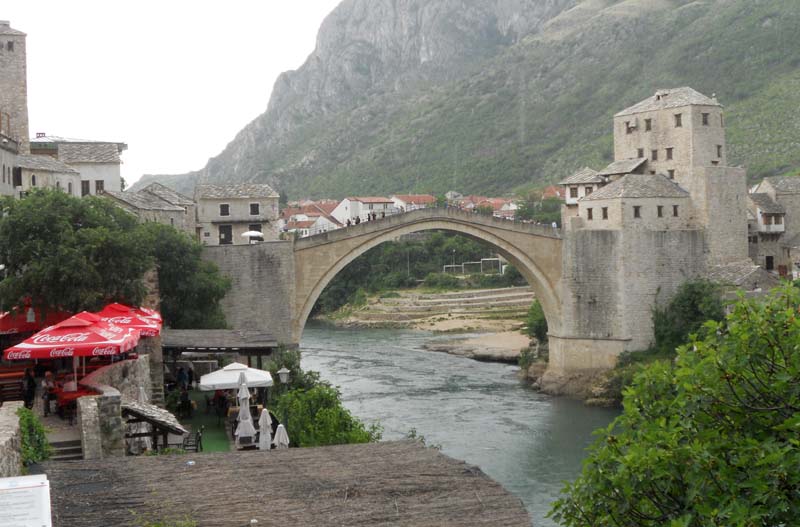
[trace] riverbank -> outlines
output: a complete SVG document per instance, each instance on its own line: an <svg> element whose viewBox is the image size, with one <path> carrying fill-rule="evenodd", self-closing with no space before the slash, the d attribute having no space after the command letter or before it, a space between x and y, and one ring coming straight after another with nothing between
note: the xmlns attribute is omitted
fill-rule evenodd
<svg viewBox="0 0 800 527"><path fill-rule="evenodd" d="M432 338L422 347L427 350L452 354L490 362L517 363L522 349L529 347L529 338L521 333L527 311L535 296L529 287L511 287L509 288L439 292L414 289L394 292L369 298L364 306L356 308L348 306L329 316L323 316L318 319L342 328L377 329L405 329L426 331L438 334L454 334L452 339Z"/></svg>

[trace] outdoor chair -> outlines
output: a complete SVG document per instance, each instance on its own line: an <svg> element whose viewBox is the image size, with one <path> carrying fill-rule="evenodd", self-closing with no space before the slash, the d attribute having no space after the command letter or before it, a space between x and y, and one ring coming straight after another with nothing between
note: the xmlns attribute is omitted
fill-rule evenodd
<svg viewBox="0 0 800 527"><path fill-rule="evenodd" d="M184 440L182 446L183 450L190 452L202 452L203 449L202 444L202 438L204 427L205 426L201 426L199 430L194 434L188 434Z"/></svg>

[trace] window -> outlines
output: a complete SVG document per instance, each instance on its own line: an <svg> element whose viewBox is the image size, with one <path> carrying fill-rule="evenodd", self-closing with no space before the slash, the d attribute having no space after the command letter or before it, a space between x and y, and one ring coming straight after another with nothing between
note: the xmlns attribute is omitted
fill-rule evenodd
<svg viewBox="0 0 800 527"><path fill-rule="evenodd" d="M262 232L262 225L260 224L251 224L248 226L248 230L253 231Z"/></svg>
<svg viewBox="0 0 800 527"><path fill-rule="evenodd" d="M636 156L639 158L644 158L644 150L643 148L639 148L637 152L638 155Z"/></svg>
<svg viewBox="0 0 800 527"><path fill-rule="evenodd" d="M72 195L73 193L73 186L72 182L68 182L68 194Z"/></svg>
<svg viewBox="0 0 800 527"><path fill-rule="evenodd" d="M32 174L30 179L30 183L31 187L35 187L36 185L36 176Z"/></svg>
<svg viewBox="0 0 800 527"><path fill-rule="evenodd" d="M670 179L674 179L675 177L675 170L673 169L669 169L668 171L668 175Z"/></svg>
<svg viewBox="0 0 800 527"><path fill-rule="evenodd" d="M81 195L82 197L90 194L90 181L86 180L85 181L81 181Z"/></svg>
<svg viewBox="0 0 800 527"><path fill-rule="evenodd" d="M657 216L660 217L658 218L663 217L663 206L659 205L657 207Z"/></svg>
<svg viewBox="0 0 800 527"><path fill-rule="evenodd" d="M641 206L634 206L633 209L634 214L634 218L641 218Z"/></svg>
<svg viewBox="0 0 800 527"><path fill-rule="evenodd" d="M717 157L720 158L722 157L722 149L723 149L722 145L718 145L716 146L717 152Z"/></svg>
<svg viewBox="0 0 800 527"><path fill-rule="evenodd" d="M775 225L782 225L783 223L783 217L780 215L775 215Z"/></svg>
<svg viewBox="0 0 800 527"><path fill-rule="evenodd" d="M102 180L95 180L95 194L98 195L102 193L104 189L104 181Z"/></svg>
<svg viewBox="0 0 800 527"><path fill-rule="evenodd" d="M714 166L718 166L719 164L719 160L712 160L711 163Z"/></svg>
<svg viewBox="0 0 800 527"><path fill-rule="evenodd" d="M674 115L675 123L675 127L682 127L682 114L676 114Z"/></svg>
<svg viewBox="0 0 800 527"><path fill-rule="evenodd" d="M586 196L590 195L593 191L593 187L591 186L587 186L585 190L585 194Z"/></svg>
<svg viewBox="0 0 800 527"><path fill-rule="evenodd" d="M587 219L588 221L592 221L593 219L593 209L591 208L587 208Z"/></svg>
<svg viewBox="0 0 800 527"><path fill-rule="evenodd" d="M258 203L252 203L249 205L250 209L250 215L259 215L260 213L260 204Z"/></svg>
<svg viewBox="0 0 800 527"><path fill-rule="evenodd" d="M60 181L56 181L56 188L57 190L61 190L61 183Z"/></svg>
<svg viewBox="0 0 800 527"><path fill-rule="evenodd" d="M369 211L370 210L373 210L374 205L371 202L368 206Z"/></svg>
<svg viewBox="0 0 800 527"><path fill-rule="evenodd" d="M705 126L709 126L709 113L702 113L702 125Z"/></svg>
<svg viewBox="0 0 800 527"><path fill-rule="evenodd" d="M578 187L570 187L570 198L577 198L578 196Z"/></svg>
<svg viewBox="0 0 800 527"><path fill-rule="evenodd" d="M232 229L232 225L219 225L219 245L226 245L233 244Z"/></svg>
<svg viewBox="0 0 800 527"><path fill-rule="evenodd" d="M765 269L768 270L773 270L774 268L774 257L772 256L766 256L765 259Z"/></svg>
<svg viewBox="0 0 800 527"><path fill-rule="evenodd" d="M170 225L173 226L174 226L174 218L170 218Z"/></svg>
<svg viewBox="0 0 800 527"><path fill-rule="evenodd" d="M204 232L204 237L210 237L210 232Z"/></svg>
<svg viewBox="0 0 800 527"><path fill-rule="evenodd" d="M652 161L657 161L658 159L658 150L652 150L651 155L652 153Z"/></svg>
<svg viewBox="0 0 800 527"><path fill-rule="evenodd" d="M14 42L12 41L8 41L6 47L7 50L10 51L14 51Z"/></svg>
<svg viewBox="0 0 800 527"><path fill-rule="evenodd" d="M645 124L645 131L651 131L652 129L652 119L646 119L644 120Z"/></svg>
<svg viewBox="0 0 800 527"><path fill-rule="evenodd" d="M674 148L672 147L668 147L670 148L666 148L666 159L668 160L672 160L673 158L673 154Z"/></svg>
<svg viewBox="0 0 800 527"><path fill-rule="evenodd" d="M677 205L673 205L673 217L678 217L679 215L679 206Z"/></svg>
<svg viewBox="0 0 800 527"><path fill-rule="evenodd" d="M720 114L720 126L723 127L725 126L724 122L724 118L722 114Z"/></svg>
<svg viewBox="0 0 800 527"><path fill-rule="evenodd" d="M607 220L608 218L608 207L602 207L602 219Z"/></svg>
<svg viewBox="0 0 800 527"><path fill-rule="evenodd" d="M632 133L634 128L631 126L631 122L630 121L626 121L625 123L626 131L627 134L631 134Z"/></svg>
<svg viewBox="0 0 800 527"><path fill-rule="evenodd" d="M229 204L220 204L219 207L219 215L222 216L229 216L230 214L230 208Z"/></svg>

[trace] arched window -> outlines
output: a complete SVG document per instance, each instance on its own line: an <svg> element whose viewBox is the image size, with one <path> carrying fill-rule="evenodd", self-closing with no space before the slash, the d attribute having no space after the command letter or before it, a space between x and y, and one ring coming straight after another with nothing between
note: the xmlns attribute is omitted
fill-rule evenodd
<svg viewBox="0 0 800 527"><path fill-rule="evenodd" d="M68 182L68 194L72 195L73 193L73 187L72 182Z"/></svg>
<svg viewBox="0 0 800 527"><path fill-rule="evenodd" d="M61 185L60 181L56 181L56 189L60 190L61 189Z"/></svg>
<svg viewBox="0 0 800 527"><path fill-rule="evenodd" d="M36 178L35 174L32 174L31 177L31 186L34 187L36 186Z"/></svg>

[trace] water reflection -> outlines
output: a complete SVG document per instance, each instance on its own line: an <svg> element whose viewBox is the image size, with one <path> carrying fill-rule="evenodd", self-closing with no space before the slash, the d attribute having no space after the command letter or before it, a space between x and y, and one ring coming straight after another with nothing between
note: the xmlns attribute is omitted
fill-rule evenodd
<svg viewBox="0 0 800 527"><path fill-rule="evenodd" d="M528 508L537 526L554 525L544 517L566 481L577 475L593 430L608 424L617 413L611 410L592 408L566 398L554 398L533 392L517 380L515 367L502 364L483 363L455 356L422 350L421 345L435 336L426 333L396 330L349 330L311 323L305 330L302 344L304 368L320 371L323 379L340 386L345 404L355 415L366 421L380 420L387 440L403 438L412 427L431 444L440 444L444 453L476 465L522 499Z"/></svg>

